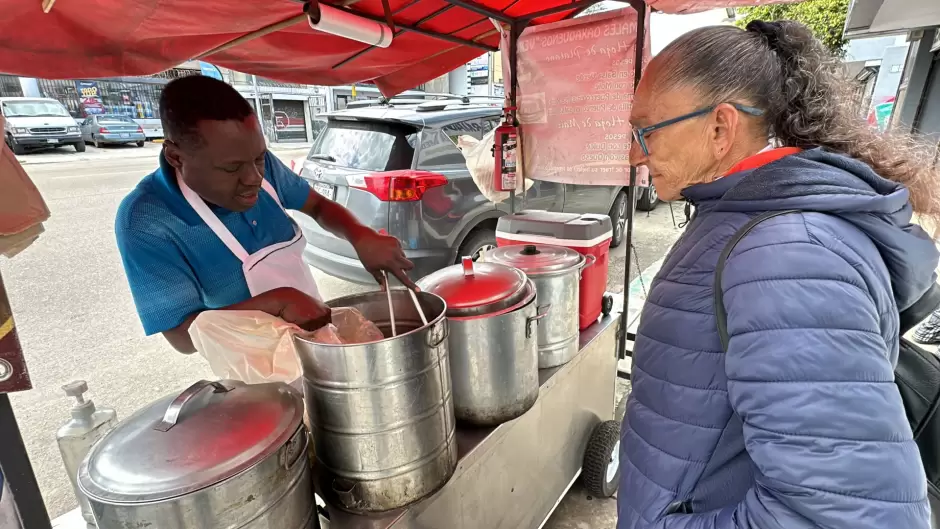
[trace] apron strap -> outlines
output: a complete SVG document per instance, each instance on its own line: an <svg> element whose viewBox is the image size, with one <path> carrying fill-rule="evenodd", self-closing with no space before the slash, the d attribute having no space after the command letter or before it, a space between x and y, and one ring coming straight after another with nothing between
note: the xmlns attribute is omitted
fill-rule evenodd
<svg viewBox="0 0 940 529"><path fill-rule="evenodd" d="M201 197L184 183L180 176L177 174L177 182L184 197L191 206L203 221L218 237L240 261L245 262L249 255L244 248L224 225L215 213L211 211L209 207Z"/></svg>
<svg viewBox="0 0 940 529"><path fill-rule="evenodd" d="M263 178L261 186L278 205L283 211L284 209L281 203L275 190L268 180Z"/></svg>

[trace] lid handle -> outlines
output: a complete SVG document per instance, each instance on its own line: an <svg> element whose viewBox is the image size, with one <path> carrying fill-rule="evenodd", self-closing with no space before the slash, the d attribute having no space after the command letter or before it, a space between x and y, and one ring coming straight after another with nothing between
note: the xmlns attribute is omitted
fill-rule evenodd
<svg viewBox="0 0 940 529"><path fill-rule="evenodd" d="M475 276L475 274L473 266L473 262L472 257L468 256L464 256L462 259L463 273L465 277Z"/></svg>
<svg viewBox="0 0 940 529"><path fill-rule="evenodd" d="M525 245L522 251L521 252L522 255L536 255L540 253L541 253L537 248L535 245Z"/></svg>
<svg viewBox="0 0 940 529"><path fill-rule="evenodd" d="M188 388L179 395L168 407L161 422L154 426L154 430L166 432L176 425L180 415L187 404L206 388L210 386L214 388L214 393L226 393L232 389L217 381L211 381L201 380Z"/></svg>

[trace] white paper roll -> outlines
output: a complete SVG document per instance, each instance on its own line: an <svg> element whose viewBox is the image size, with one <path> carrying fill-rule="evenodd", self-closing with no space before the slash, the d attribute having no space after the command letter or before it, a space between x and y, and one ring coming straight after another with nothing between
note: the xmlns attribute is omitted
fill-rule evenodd
<svg viewBox="0 0 940 529"><path fill-rule="evenodd" d="M382 48L387 48L392 44L393 34L389 26L318 2L308 14L308 21L311 28L315 30L342 37Z"/></svg>

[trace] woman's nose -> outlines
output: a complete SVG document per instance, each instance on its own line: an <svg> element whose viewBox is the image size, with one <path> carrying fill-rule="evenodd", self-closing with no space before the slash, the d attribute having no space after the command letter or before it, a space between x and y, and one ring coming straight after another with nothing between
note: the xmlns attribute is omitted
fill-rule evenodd
<svg viewBox="0 0 940 529"><path fill-rule="evenodd" d="M648 156L645 155L642 148L638 142L634 140L631 143L629 154L629 161L630 165L635 166L645 165L648 160Z"/></svg>

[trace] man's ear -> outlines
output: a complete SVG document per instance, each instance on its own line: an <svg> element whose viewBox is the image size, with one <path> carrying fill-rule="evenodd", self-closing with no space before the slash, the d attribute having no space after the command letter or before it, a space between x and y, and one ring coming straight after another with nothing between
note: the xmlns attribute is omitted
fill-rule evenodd
<svg viewBox="0 0 940 529"><path fill-rule="evenodd" d="M725 103L717 106L712 116L710 138L714 152L715 157L719 159L728 154L734 142L738 129L740 115L738 110L731 105Z"/></svg>
<svg viewBox="0 0 940 529"><path fill-rule="evenodd" d="M168 163L176 170L179 171L182 169L182 153L178 145L171 141L168 140L163 143L163 154Z"/></svg>

